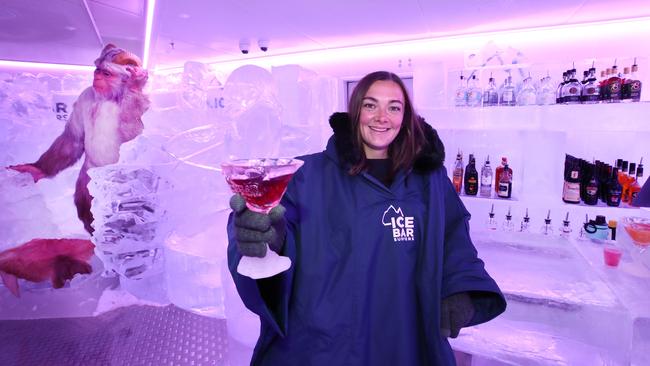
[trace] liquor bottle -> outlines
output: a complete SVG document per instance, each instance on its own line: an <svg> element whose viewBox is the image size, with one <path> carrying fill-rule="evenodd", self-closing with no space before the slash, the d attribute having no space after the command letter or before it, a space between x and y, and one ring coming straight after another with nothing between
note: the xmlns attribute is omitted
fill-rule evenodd
<svg viewBox="0 0 650 366"><path fill-rule="evenodd" d="M563 103L562 94L562 88L568 81L568 71L564 72L563 71L562 78L563 76L563 81L559 83L557 88L556 91L556 104L561 104Z"/></svg>
<svg viewBox="0 0 650 366"><path fill-rule="evenodd" d="M628 203L633 206L634 201L637 197L640 191L644 184L643 177L643 170L642 157L640 162L636 169L636 178L634 183L630 185L628 192Z"/></svg>
<svg viewBox="0 0 650 366"><path fill-rule="evenodd" d="M595 74L596 74L596 70L593 65L589 70L587 81L583 86L582 91L581 99L582 103L589 104L599 103L600 93L600 88L597 80Z"/></svg>
<svg viewBox="0 0 650 366"><path fill-rule="evenodd" d="M523 106L530 105L535 105L536 101L536 91L532 79L529 74L529 76L523 80L522 86L519 92L516 97L517 105Z"/></svg>
<svg viewBox="0 0 650 366"><path fill-rule="evenodd" d="M561 87L561 93L562 103L567 104L576 104L580 103L581 96L582 92L582 85L576 77L576 69L574 68L569 71L569 79L567 83Z"/></svg>
<svg viewBox="0 0 650 366"><path fill-rule="evenodd" d="M598 173L599 186L600 198L603 203L606 203L607 201L608 181L611 174L612 167L605 163L601 163Z"/></svg>
<svg viewBox="0 0 650 366"><path fill-rule="evenodd" d="M636 198L638 195L640 191L642 186L639 182L639 177L638 168L637 170L634 179L628 186L626 194L626 200L625 202L630 205L633 206L633 202ZM641 176L643 173L643 169L641 164ZM632 174L632 168L629 173ZM634 164L633 162L632 165Z"/></svg>
<svg viewBox="0 0 650 366"><path fill-rule="evenodd" d="M468 81L467 96L467 106L474 107L480 107L482 102L482 92L477 79L476 75L472 75Z"/></svg>
<svg viewBox="0 0 650 366"><path fill-rule="evenodd" d="M629 163L629 171L628 178L623 186L621 200L623 202L629 204L631 203L631 191L636 189L640 190L640 187L637 181L636 174L636 163Z"/></svg>
<svg viewBox="0 0 650 366"><path fill-rule="evenodd" d="M481 170L480 192L480 196L485 197L491 197L493 175L489 159L489 155L488 155L483 166Z"/></svg>
<svg viewBox="0 0 650 366"><path fill-rule="evenodd" d="M469 162L466 168L464 176L464 191L466 195L476 196L478 194L479 182L478 178L478 173L475 166L475 159L472 153L469 156Z"/></svg>
<svg viewBox="0 0 650 366"><path fill-rule="evenodd" d="M608 84L611 72L611 68L607 68L604 73L604 74L605 75L601 74L601 80L599 84L600 92L600 100L605 103L609 102L609 96L610 90Z"/></svg>
<svg viewBox="0 0 650 366"><path fill-rule="evenodd" d="M616 207L620 206L621 196L621 192L622 188L618 180L618 168L613 168L612 173L608 181L607 185L606 200L606 204L609 206Z"/></svg>
<svg viewBox="0 0 650 366"><path fill-rule="evenodd" d="M599 195L599 182L597 178L596 165L594 164L589 164L587 169L587 173L589 176L585 186L583 200L585 204L590 205L596 205L598 201Z"/></svg>
<svg viewBox="0 0 650 366"><path fill-rule="evenodd" d="M453 179L452 181L456 192L460 194L462 185L463 175L463 168L462 153L459 149L456 159L453 171Z"/></svg>
<svg viewBox="0 0 650 366"><path fill-rule="evenodd" d="M515 88L512 82L512 78L509 74L505 81L505 83L502 89L500 97L500 105L505 106L512 106L516 105L516 101Z"/></svg>
<svg viewBox="0 0 650 366"><path fill-rule="evenodd" d="M465 79L461 71L459 84L455 92L455 96L454 101L456 107L462 107L467 106L467 89Z"/></svg>
<svg viewBox="0 0 650 366"><path fill-rule="evenodd" d="M493 79L492 74L489 79L488 87L484 90L483 95L483 106L497 106L499 103L499 95L494 78Z"/></svg>
<svg viewBox="0 0 650 366"><path fill-rule="evenodd" d="M506 163L499 177L499 182L497 195L501 198L511 198L512 190L512 171L509 167L507 163Z"/></svg>
<svg viewBox="0 0 650 366"><path fill-rule="evenodd" d="M556 103L556 99L554 87L551 83L551 78L547 75L540 80L540 85L537 90L536 99L536 105L548 105Z"/></svg>
<svg viewBox="0 0 650 366"><path fill-rule="evenodd" d="M636 64L636 57L634 63L631 68L631 74L627 77L623 83L621 91L621 97L622 101L629 102L639 102L640 98L642 84L637 75L638 67Z"/></svg>
<svg viewBox="0 0 650 366"><path fill-rule="evenodd" d="M504 166L507 165L507 157L502 157L501 160L501 165L496 167L495 176L495 193L498 193L499 183L499 179Z"/></svg>
<svg viewBox="0 0 650 366"><path fill-rule="evenodd" d="M612 72L610 77L607 83L607 86L609 90L608 95L610 103L616 103L620 102L621 92L621 78L617 68L616 64L612 66Z"/></svg>
<svg viewBox="0 0 650 366"><path fill-rule="evenodd" d="M621 84L620 101L623 102L631 102L628 83L630 80L630 68L628 67L624 67L623 69L623 73L621 79Z"/></svg>
<svg viewBox="0 0 650 366"><path fill-rule="evenodd" d="M628 179L628 169L629 165L628 161L626 161L621 159L621 163L619 168L618 177L619 182L622 186L625 184Z"/></svg>
<svg viewBox="0 0 650 366"><path fill-rule="evenodd" d="M562 196L562 200L566 203L576 204L580 202L580 181L579 168L576 162L576 159L567 155L565 166L564 179L563 191Z"/></svg>

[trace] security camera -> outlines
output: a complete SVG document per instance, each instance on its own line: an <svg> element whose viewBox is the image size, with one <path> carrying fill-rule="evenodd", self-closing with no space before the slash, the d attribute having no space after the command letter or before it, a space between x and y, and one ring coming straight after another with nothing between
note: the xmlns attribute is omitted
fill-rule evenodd
<svg viewBox="0 0 650 366"><path fill-rule="evenodd" d="M250 41L247 39L241 39L239 42L239 47L242 54L247 54L249 53L250 45Z"/></svg>
<svg viewBox="0 0 650 366"><path fill-rule="evenodd" d="M269 46L269 40L267 39L259 39L258 41L258 45L261 51L265 52L268 50Z"/></svg>

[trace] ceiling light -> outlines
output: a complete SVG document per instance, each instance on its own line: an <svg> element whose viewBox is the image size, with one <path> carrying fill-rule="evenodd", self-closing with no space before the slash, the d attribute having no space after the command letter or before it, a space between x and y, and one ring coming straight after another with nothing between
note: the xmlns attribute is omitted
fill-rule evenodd
<svg viewBox="0 0 650 366"><path fill-rule="evenodd" d="M11 69L19 69L42 70L50 70L73 71L92 71L96 68L93 66L71 65L61 64L45 63L12 61L0 60L0 67L5 67Z"/></svg>
<svg viewBox="0 0 650 366"><path fill-rule="evenodd" d="M152 31L154 14L155 6L155 0L147 0L146 15L145 35L144 39L143 60L143 68L147 68L149 60L149 55L151 43L151 35Z"/></svg>

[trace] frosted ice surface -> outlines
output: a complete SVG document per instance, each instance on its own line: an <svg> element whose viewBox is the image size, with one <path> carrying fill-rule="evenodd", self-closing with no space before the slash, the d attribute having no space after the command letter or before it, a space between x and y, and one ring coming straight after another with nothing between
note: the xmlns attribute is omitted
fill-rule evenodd
<svg viewBox="0 0 650 366"><path fill-rule="evenodd" d="M495 279L503 291L517 296L522 301L527 298L534 299L541 299L568 307L589 305L593 306L620 307L617 297L607 285L590 267L570 243L559 238L553 239L536 234L473 232L472 237L481 258L485 261L487 270Z"/></svg>
<svg viewBox="0 0 650 366"><path fill-rule="evenodd" d="M43 196L34 183L31 175L0 168L0 205L2 209L0 213L0 251L20 245L34 238L55 238L60 236L59 228L50 221L51 213L46 206Z"/></svg>
<svg viewBox="0 0 650 366"><path fill-rule="evenodd" d="M93 237L96 253L104 262L105 268L129 279L135 280L154 275L162 271L163 254L162 247L166 232L166 210L159 200L171 186L168 182L156 174L147 166L123 165L116 164L90 169L91 182L89 184L89 190L94 197L91 210L95 219L93 223L96 233Z"/></svg>

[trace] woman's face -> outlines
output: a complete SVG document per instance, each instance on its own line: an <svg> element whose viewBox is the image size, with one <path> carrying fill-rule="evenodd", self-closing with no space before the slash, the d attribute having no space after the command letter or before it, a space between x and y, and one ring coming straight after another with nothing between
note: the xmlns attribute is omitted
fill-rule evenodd
<svg viewBox="0 0 650 366"><path fill-rule="evenodd" d="M388 157L388 147L394 141L400 130L403 121L404 113L404 96L399 85L392 81L385 81L381 80L373 83L368 90L363 99L361 108L359 126L363 142L365 155L369 159L382 159Z"/></svg>

